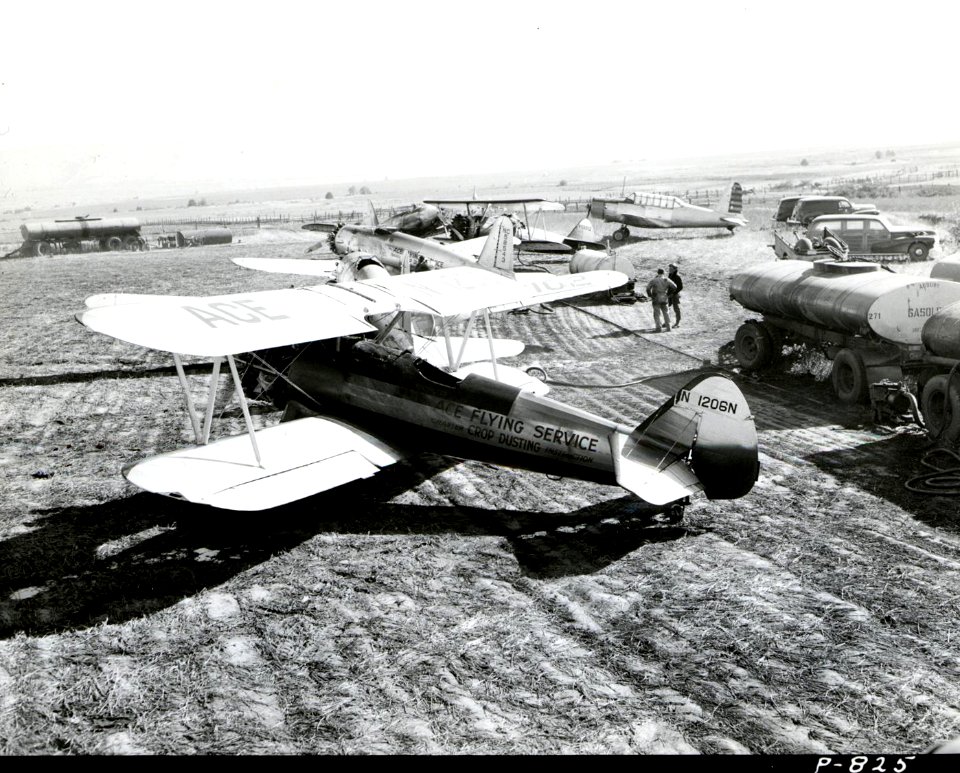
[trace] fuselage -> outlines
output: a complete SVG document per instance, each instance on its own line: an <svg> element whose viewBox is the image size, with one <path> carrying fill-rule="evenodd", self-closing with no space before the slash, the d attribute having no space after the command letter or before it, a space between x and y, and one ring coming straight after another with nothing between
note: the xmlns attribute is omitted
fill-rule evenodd
<svg viewBox="0 0 960 773"><path fill-rule="evenodd" d="M464 257L445 248L437 242L396 231L381 229L375 226L353 225L344 225L336 234L334 240L334 250L341 255L357 252L375 256L388 268L400 271L467 265L476 265L477 260Z"/></svg>
<svg viewBox="0 0 960 773"><path fill-rule="evenodd" d="M616 485L611 435L618 432L630 435L630 428L579 409L482 376L470 375L462 380L408 353L366 340L357 341L342 339L339 349L315 345L299 355L286 375L317 403L307 407L334 414L404 445L414 435L418 446L436 453ZM303 398L292 392L292 398L303 403Z"/></svg>
<svg viewBox="0 0 960 773"><path fill-rule="evenodd" d="M592 199L590 213L596 217L600 217L606 222L621 223L628 226L651 228L700 228L705 227L728 228L746 224L741 216L729 213L723 213L686 202L674 196L654 194L636 194L631 198L619 200Z"/></svg>

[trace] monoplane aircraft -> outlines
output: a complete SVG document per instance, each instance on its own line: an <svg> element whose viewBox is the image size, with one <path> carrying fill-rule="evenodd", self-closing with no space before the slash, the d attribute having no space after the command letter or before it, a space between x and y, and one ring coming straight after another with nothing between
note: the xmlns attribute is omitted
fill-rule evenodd
<svg viewBox="0 0 960 773"><path fill-rule="evenodd" d="M742 214L742 187L736 181L718 211L692 204L676 196L656 193L636 192L621 198L591 198L589 212L591 217L601 218L603 222L620 223L621 227L612 233L614 240L621 241L629 235L629 226L654 229L667 228L725 228L732 232L736 227L745 225L747 221Z"/></svg>
<svg viewBox="0 0 960 773"><path fill-rule="evenodd" d="M364 280L289 289L207 297L101 296L76 318L88 328L137 345L172 352L198 445L137 462L123 470L128 480L147 491L227 509L256 510L278 506L368 476L406 456L426 451L620 486L678 518L690 496L702 490L711 499L735 499L749 492L758 476L757 436L752 417L743 395L732 381L719 375L698 375L644 422L633 428L497 380L496 354L491 345L492 378L474 373L454 375L458 357L446 336L447 368L437 367L406 346L406 325L410 314L432 315L442 320L468 315L464 340L481 317L491 342L490 313L621 286L626 278L615 270L540 276L530 283L473 267L454 268L389 276L384 269ZM246 434L209 441L220 365L225 359L246 426ZM237 363L238 356L260 367L255 389L285 409L280 423L255 430ZM207 410L203 420L195 407L182 364L184 354L213 359Z"/></svg>

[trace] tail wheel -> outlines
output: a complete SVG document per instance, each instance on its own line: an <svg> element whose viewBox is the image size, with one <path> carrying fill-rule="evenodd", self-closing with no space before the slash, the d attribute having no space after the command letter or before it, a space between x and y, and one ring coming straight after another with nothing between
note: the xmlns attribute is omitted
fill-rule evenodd
<svg viewBox="0 0 960 773"><path fill-rule="evenodd" d="M767 329L759 322L745 322L736 332L734 343L734 352L738 362L743 369L749 371L758 370L770 363L773 358L773 343Z"/></svg>
<svg viewBox="0 0 960 773"><path fill-rule="evenodd" d="M922 261L926 260L929 254L929 247L925 244L917 242L910 245L908 252L909 256L912 261Z"/></svg>
<svg viewBox="0 0 960 773"><path fill-rule="evenodd" d="M954 443L960 438L960 383L954 383L953 388L949 389L949 377L944 374L939 374L927 379L921 394L921 411L927 431L932 439L941 439Z"/></svg>
<svg viewBox="0 0 960 773"><path fill-rule="evenodd" d="M834 390L840 402L849 405L865 403L868 397L868 388L866 370L861 355L850 349L841 349L834 359L831 374L831 379Z"/></svg>

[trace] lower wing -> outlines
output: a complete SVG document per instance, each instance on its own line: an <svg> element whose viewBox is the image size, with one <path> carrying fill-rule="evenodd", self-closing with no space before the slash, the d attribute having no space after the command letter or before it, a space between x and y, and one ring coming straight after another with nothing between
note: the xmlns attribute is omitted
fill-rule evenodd
<svg viewBox="0 0 960 773"><path fill-rule="evenodd" d="M233 510L262 510L285 504L371 475L402 458L404 453L366 432L341 421L310 416L258 430L254 434L260 459L258 464L249 435L232 436L204 445L194 446L147 459L130 466L123 471L128 480L142 489L195 503Z"/></svg>

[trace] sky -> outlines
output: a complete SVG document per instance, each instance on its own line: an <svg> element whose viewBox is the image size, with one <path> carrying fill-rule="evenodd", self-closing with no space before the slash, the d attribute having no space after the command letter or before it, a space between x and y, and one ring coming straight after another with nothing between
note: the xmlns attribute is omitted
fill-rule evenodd
<svg viewBox="0 0 960 773"><path fill-rule="evenodd" d="M86 190L128 187L133 194L153 184L234 187L368 181L501 171L565 169L619 161L852 147L889 148L960 140L960 100L955 96L960 5L929 0L755 2L610 0L502 0L389 2L378 0L127 2L33 0L5 5L0 49L0 207L40 189L55 189L74 199Z"/></svg>

